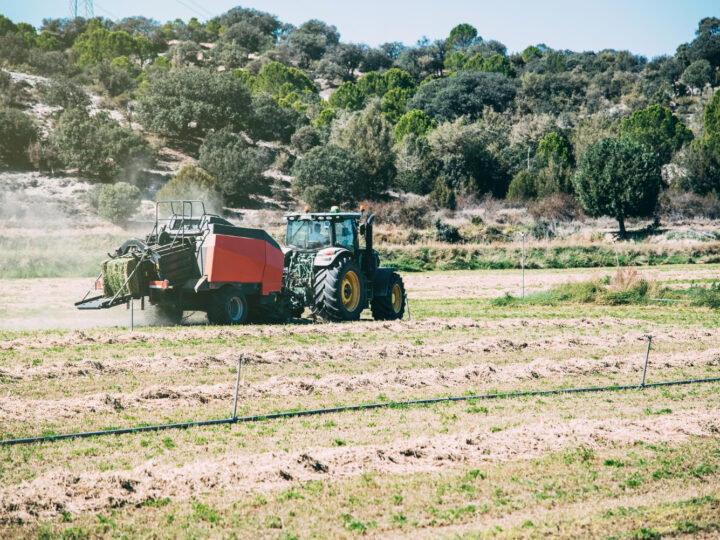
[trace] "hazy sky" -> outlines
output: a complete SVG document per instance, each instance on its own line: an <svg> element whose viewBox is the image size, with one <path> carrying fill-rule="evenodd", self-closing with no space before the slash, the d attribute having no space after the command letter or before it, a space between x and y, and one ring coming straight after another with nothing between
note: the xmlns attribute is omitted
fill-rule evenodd
<svg viewBox="0 0 720 540"><path fill-rule="evenodd" d="M276 14L282 21L297 25L311 18L320 19L337 27L343 41L366 43L373 46L388 41L400 41L412 45L425 34L432 40L446 37L453 26L461 22L473 24L484 39L496 39L506 44L510 51L520 51L530 44L544 43L552 48L576 50L625 49L651 57L663 54L672 54L680 43L692 40L699 20L706 16L720 16L720 0L474 0L363 0L351 2L340 0L248 0L241 5ZM114 19L135 15L150 17L162 22L177 18L188 19L193 16L204 20L239 4L231 0L102 0L94 3L96 15ZM69 13L68 0L0 0L0 13L16 21L25 21L37 26L44 17L66 17ZM81 8L84 0L77 0Z"/></svg>

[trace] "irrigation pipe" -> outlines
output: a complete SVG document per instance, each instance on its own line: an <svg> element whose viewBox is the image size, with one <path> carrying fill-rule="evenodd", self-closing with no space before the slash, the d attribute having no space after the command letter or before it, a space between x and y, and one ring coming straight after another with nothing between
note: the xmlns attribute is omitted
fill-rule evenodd
<svg viewBox="0 0 720 540"><path fill-rule="evenodd" d="M479 395L455 396L395 402L385 402L318 409L291 411L249 416L171 424L166 424L100 431L74 433L17 439L0 440L0 446L46 442L50 442L64 439L83 438L107 435L118 435L141 432L158 431L169 429L185 429L193 427L226 424L259 422L269 420L351 411L433 404L447 402L455 402L511 398L579 393L634 390L661 387L720 382L720 377L637 384L633 385L591 387L500 393Z"/></svg>

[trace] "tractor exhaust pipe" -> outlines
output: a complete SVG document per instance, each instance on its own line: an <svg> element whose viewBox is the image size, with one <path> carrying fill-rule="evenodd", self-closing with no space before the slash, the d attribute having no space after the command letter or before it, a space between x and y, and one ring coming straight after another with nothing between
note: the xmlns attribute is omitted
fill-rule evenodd
<svg viewBox="0 0 720 540"><path fill-rule="evenodd" d="M373 250L373 222L375 217L373 213L366 219L365 234L365 238L366 250L368 254L372 254Z"/></svg>

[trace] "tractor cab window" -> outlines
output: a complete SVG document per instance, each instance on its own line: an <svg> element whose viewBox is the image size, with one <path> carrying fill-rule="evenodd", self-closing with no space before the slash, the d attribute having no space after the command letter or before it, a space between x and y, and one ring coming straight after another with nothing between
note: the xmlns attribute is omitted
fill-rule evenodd
<svg viewBox="0 0 720 540"><path fill-rule="evenodd" d="M334 223L335 231L335 245L344 247L353 252L355 248L355 228L356 226L354 220L349 219L342 221L337 221Z"/></svg>
<svg viewBox="0 0 720 540"><path fill-rule="evenodd" d="M325 221L320 222L300 220L301 221L289 221L287 230L286 241L286 245L295 247L301 249L309 249L331 246L330 223Z"/></svg>

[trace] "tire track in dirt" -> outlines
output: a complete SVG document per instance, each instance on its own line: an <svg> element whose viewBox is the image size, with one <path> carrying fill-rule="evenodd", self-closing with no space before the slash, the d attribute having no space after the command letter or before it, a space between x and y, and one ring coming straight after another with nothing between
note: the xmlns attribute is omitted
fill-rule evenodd
<svg viewBox="0 0 720 540"><path fill-rule="evenodd" d="M534 458L550 452L581 445L596 449L608 446L631 445L640 440L650 443L684 441L692 437L715 436L720 430L719 410L696 409L640 420L603 420L573 419L565 421L539 422L492 433L475 431L397 441L389 444L326 448L316 447L290 453L269 452L253 455L237 455L195 461L181 465L159 463L152 460L127 471L84 472L76 474L62 469L56 469L18 485L0 487L0 524L22 524L55 517L64 512L75 514L136 504L168 497L175 501L186 500L199 493L222 489L229 493L272 490L314 479L332 480L372 471L380 473L405 475L457 469L482 463Z"/></svg>
<svg viewBox="0 0 720 540"><path fill-rule="evenodd" d="M388 393L419 389L426 390L426 395L443 392L459 394L472 386L595 375L641 373L643 359L614 355L598 359L576 357L559 362L543 357L524 363L503 364L491 363L470 364L449 369L430 368L414 369L396 369L352 375L342 374L331 374L320 378L275 376L259 382L241 386L239 394L242 401L262 399L269 397L287 397L343 395L359 392L372 393ZM231 381L213 385L177 386L153 385L132 393L104 393L50 400L9 397L0 402L0 423L45 422L74 417L80 414L120 411L127 409L162 411L176 409L181 406L194 407L214 401L229 401L234 397L235 385ZM720 366L720 348L711 348L691 356L686 353L660 354L653 355L653 369L672 368L712 367Z"/></svg>
<svg viewBox="0 0 720 540"><path fill-rule="evenodd" d="M89 346L107 346L164 343L170 341L197 340L216 341L225 340L230 341L250 336L265 338L322 335L338 336L344 334L356 335L371 332L403 333L413 332L476 329L551 328L563 329L594 328L606 326L618 326L643 325L646 321L613 317L558 319L532 319L512 318L497 320L477 320L469 318L433 318L405 321L367 321L343 323L312 323L289 325L250 325L222 328L201 326L172 329L165 333L137 330L133 332L117 330L81 330L55 334L51 333L29 337L21 337L0 341L0 351L40 350Z"/></svg>

